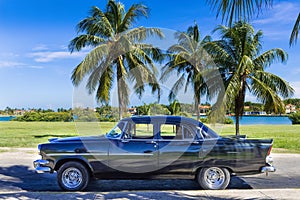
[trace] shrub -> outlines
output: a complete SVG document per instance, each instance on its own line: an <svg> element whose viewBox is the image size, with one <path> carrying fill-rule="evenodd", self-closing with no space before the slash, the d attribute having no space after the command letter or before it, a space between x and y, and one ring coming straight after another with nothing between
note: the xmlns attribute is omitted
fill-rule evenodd
<svg viewBox="0 0 300 200"><path fill-rule="evenodd" d="M292 124L300 124L300 112L295 113L291 114L288 116L289 118L292 122Z"/></svg>
<svg viewBox="0 0 300 200"><path fill-rule="evenodd" d="M225 124L233 124L234 122L231 118L227 117L226 116L224 123Z"/></svg>
<svg viewBox="0 0 300 200"><path fill-rule="evenodd" d="M14 121L23 121L27 122L38 121L57 122L64 121L64 122L68 122L73 120L71 113L67 112L47 112L43 113L37 112L27 112L25 114L14 119Z"/></svg>
<svg viewBox="0 0 300 200"><path fill-rule="evenodd" d="M231 118L227 117L224 119L223 125L224 124L233 124L234 122ZM210 122L209 118L200 118L200 121L203 123L210 123Z"/></svg>
<svg viewBox="0 0 300 200"><path fill-rule="evenodd" d="M209 119L207 118L205 118L201 117L200 120L202 123L209 123Z"/></svg>

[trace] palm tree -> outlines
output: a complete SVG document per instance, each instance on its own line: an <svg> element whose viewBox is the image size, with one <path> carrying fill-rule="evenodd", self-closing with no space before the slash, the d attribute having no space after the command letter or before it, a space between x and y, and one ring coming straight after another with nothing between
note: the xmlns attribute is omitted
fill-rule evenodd
<svg viewBox="0 0 300 200"><path fill-rule="evenodd" d="M213 109L212 113L227 109L234 108L236 123L236 135L239 135L239 120L243 113L246 92L249 92L270 108L273 108L274 112L280 112L283 106L284 106L280 97L286 98L292 95L294 91L286 81L272 73L265 71L265 69L277 61L284 62L287 60L287 56L286 52L278 48L271 49L261 53L262 45L261 39L263 34L261 30L255 33L252 26L245 22L240 21L235 23L233 27L220 26L213 31L219 32L221 36L221 40L211 42L207 48L213 57L216 64L219 68L220 73L224 80L225 89L224 94L219 95L217 102L214 107L219 109Z"/></svg>
<svg viewBox="0 0 300 200"><path fill-rule="evenodd" d="M151 110L152 104L148 104L148 106L145 102L143 105L137 107L137 114L140 115L148 115L148 117L151 113Z"/></svg>
<svg viewBox="0 0 300 200"><path fill-rule="evenodd" d="M297 18L293 29L291 34L290 39L289 45L291 46L297 42L298 34L298 33L300 29L300 13L299 13Z"/></svg>
<svg viewBox="0 0 300 200"><path fill-rule="evenodd" d="M206 0L206 2L211 6L212 10L216 10L217 14L217 18L220 14L223 22L224 20L230 26L235 22L233 21L238 21L242 20L244 21L248 21L254 16L259 14L263 8L267 8L272 7L273 3L273 0Z"/></svg>
<svg viewBox="0 0 300 200"><path fill-rule="evenodd" d="M187 90L189 85L191 85L193 89L194 97L195 113L197 113L197 119L200 120L200 112L199 108L200 104L200 97L203 95L208 93L208 88L202 73L205 69L205 60L206 56L204 48L206 43L210 42L211 40L210 36L206 36L201 41L200 36L199 26L195 25L188 28L187 32L180 32L176 33L176 38L178 39L178 43L172 46L168 49L168 53L170 61L163 67L162 72L161 80L164 81L175 71L176 71L179 78L174 84L169 95L169 100L171 101L175 99L178 92L184 86L185 93Z"/></svg>
<svg viewBox="0 0 300 200"><path fill-rule="evenodd" d="M180 104L178 100L175 100L168 105L164 105L165 108L169 111L170 115L178 115L180 113L181 107L180 109Z"/></svg>
<svg viewBox="0 0 300 200"><path fill-rule="evenodd" d="M134 82L134 89L140 98L144 90L144 85L148 85L152 88L152 92L159 92L159 85L156 76L157 71L152 60L160 61L160 51L151 45L142 43L148 37L153 35L162 38L163 36L162 32L156 28L143 28L145 27L132 28L132 26L139 17L148 17L148 8L141 4L134 4L126 11L122 3L109 0L104 11L95 6L91 8L90 16L80 21L77 27L79 35L72 40L69 45L70 52L79 51L86 47L93 48L84 59L74 70L72 74L72 81L75 86L78 86L86 76L89 76L86 87L90 94L96 91L96 99L102 103L109 103L110 93L114 80L117 80L117 85L119 105L119 117L122 118L123 112L129 102L128 98L129 94L129 88L127 84L128 81Z"/></svg>

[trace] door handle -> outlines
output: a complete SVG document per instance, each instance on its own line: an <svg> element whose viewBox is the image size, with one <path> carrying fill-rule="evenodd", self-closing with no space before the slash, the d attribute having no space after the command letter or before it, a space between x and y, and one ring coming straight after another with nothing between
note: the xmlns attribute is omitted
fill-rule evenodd
<svg viewBox="0 0 300 200"><path fill-rule="evenodd" d="M146 144L157 144L156 141L147 141Z"/></svg>

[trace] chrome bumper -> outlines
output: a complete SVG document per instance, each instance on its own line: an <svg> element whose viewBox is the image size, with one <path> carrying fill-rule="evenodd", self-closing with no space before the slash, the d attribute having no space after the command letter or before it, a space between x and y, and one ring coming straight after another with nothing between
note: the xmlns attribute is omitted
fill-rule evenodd
<svg viewBox="0 0 300 200"><path fill-rule="evenodd" d="M277 169L273 166L264 166L266 167L262 167L261 170L262 173L275 172L276 170Z"/></svg>
<svg viewBox="0 0 300 200"><path fill-rule="evenodd" d="M262 167L261 170L262 173L266 173L267 177L268 175L268 173L271 172L275 172L276 170L276 169L273 165L273 160L272 155L271 157L270 155L266 157L266 162L267 166Z"/></svg>
<svg viewBox="0 0 300 200"><path fill-rule="evenodd" d="M45 160L35 160L33 163L34 167L36 172L39 173L51 172L51 168L46 166L43 166L49 164L49 161Z"/></svg>

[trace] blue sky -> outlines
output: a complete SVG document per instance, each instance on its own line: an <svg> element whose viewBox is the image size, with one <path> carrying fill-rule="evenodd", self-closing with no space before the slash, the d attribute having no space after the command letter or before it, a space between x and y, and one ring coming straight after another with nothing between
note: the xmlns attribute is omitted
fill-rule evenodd
<svg viewBox="0 0 300 200"><path fill-rule="evenodd" d="M75 26L79 21L87 16L91 6L95 5L103 9L107 1L101 0L31 0L24 1L15 0L0 0L0 89L1 93L0 100L0 110L8 106L14 108L26 108L38 107L55 109L59 107L72 108L74 90L70 78L72 70L86 56L87 51L70 54L67 47L71 39L76 36ZM268 70L286 79L295 89L295 98L300 98L300 42L291 48L288 46L289 36L300 9L300 2L296 0L292 1L277 0L271 10L266 10L258 17L251 21L257 31L261 29L264 33L264 50L277 47L282 48L288 52L290 58L286 64L274 64ZM136 26L142 25L146 27L157 27L174 31L185 31L187 27L197 22L203 35L209 34L221 22L202 0L176 1L166 0L162 1L154 0L143 0L142 2L150 8L150 18L139 20ZM134 3L141 2L138 0L122 0L126 7ZM138 104L148 98L146 93L143 100L139 101L132 95L132 104ZM247 99L254 101L252 96ZM217 34L212 36L217 39Z"/></svg>

